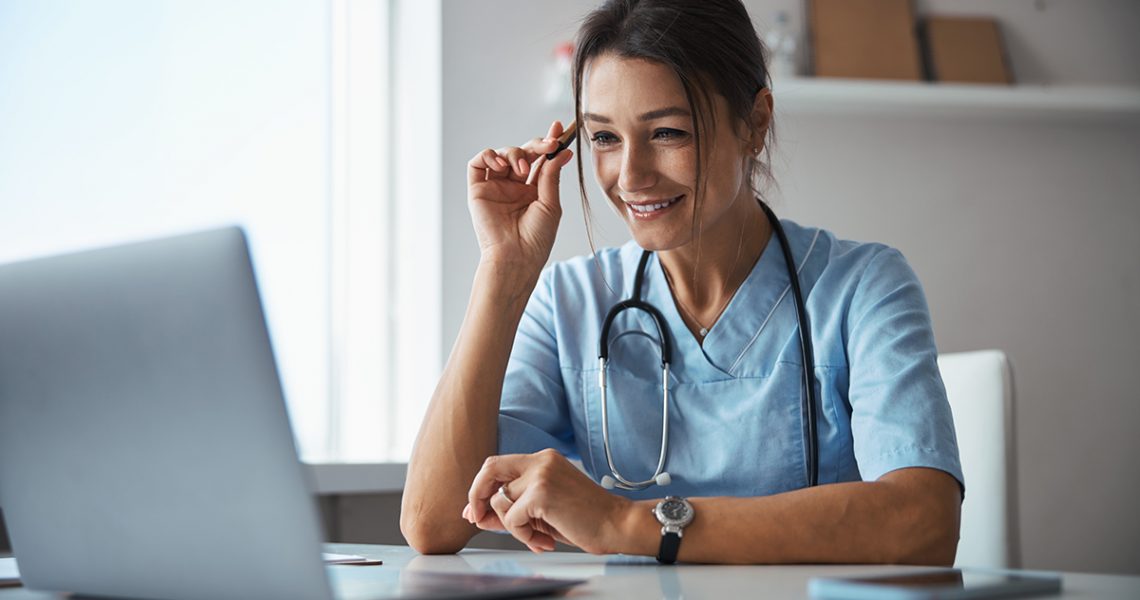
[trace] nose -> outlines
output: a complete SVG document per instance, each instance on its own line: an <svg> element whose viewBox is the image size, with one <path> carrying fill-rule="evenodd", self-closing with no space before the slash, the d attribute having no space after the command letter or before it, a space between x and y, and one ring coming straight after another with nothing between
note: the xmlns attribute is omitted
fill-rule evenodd
<svg viewBox="0 0 1140 600"><path fill-rule="evenodd" d="M656 183L657 177L652 150L629 142L623 150L621 168L619 176L618 185L623 192L635 192L653 187Z"/></svg>

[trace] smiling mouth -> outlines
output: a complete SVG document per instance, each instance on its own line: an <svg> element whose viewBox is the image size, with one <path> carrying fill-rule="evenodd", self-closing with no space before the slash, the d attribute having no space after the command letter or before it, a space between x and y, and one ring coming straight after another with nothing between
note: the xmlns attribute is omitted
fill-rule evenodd
<svg viewBox="0 0 1140 600"><path fill-rule="evenodd" d="M684 198L684 194L670 199L656 203L632 204L626 204L628 211L632 217L642 219L656 216L680 202Z"/></svg>

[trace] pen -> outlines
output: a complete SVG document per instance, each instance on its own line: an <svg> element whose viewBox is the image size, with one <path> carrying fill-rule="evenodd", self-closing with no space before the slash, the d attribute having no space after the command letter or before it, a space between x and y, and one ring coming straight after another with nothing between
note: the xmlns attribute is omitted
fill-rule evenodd
<svg viewBox="0 0 1140 600"><path fill-rule="evenodd" d="M557 138L558 144L555 150L539 157L535 162L531 169L526 181L526 185L531 185L537 177L538 170L545 161L554 159L558 154L567 148L575 139L577 132L577 126L576 121L571 121L562 134Z"/></svg>
<svg viewBox="0 0 1140 600"><path fill-rule="evenodd" d="M546 159L549 160L555 159L556 155L565 149L573 142L576 137L577 131L577 126L576 121L571 121L562 134L557 140L559 142L557 148L552 152L545 155Z"/></svg>

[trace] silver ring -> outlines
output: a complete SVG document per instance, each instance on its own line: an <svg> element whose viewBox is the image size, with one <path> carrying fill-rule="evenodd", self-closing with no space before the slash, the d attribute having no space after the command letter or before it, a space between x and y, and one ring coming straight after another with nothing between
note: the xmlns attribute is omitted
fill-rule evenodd
<svg viewBox="0 0 1140 600"><path fill-rule="evenodd" d="M499 487L498 492L501 496L509 502L513 503L514 501L508 496L504 485Z"/></svg>

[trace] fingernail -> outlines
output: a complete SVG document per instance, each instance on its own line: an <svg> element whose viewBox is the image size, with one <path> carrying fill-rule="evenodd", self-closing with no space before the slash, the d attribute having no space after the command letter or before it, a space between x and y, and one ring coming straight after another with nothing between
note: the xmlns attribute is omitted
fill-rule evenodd
<svg viewBox="0 0 1140 600"><path fill-rule="evenodd" d="M501 168L507 168L509 164L506 160L501 157L496 157L496 160L500 167Z"/></svg>
<svg viewBox="0 0 1140 600"><path fill-rule="evenodd" d="M525 175L528 171L528 163L524 159L520 157L517 162L519 167L520 173Z"/></svg>

